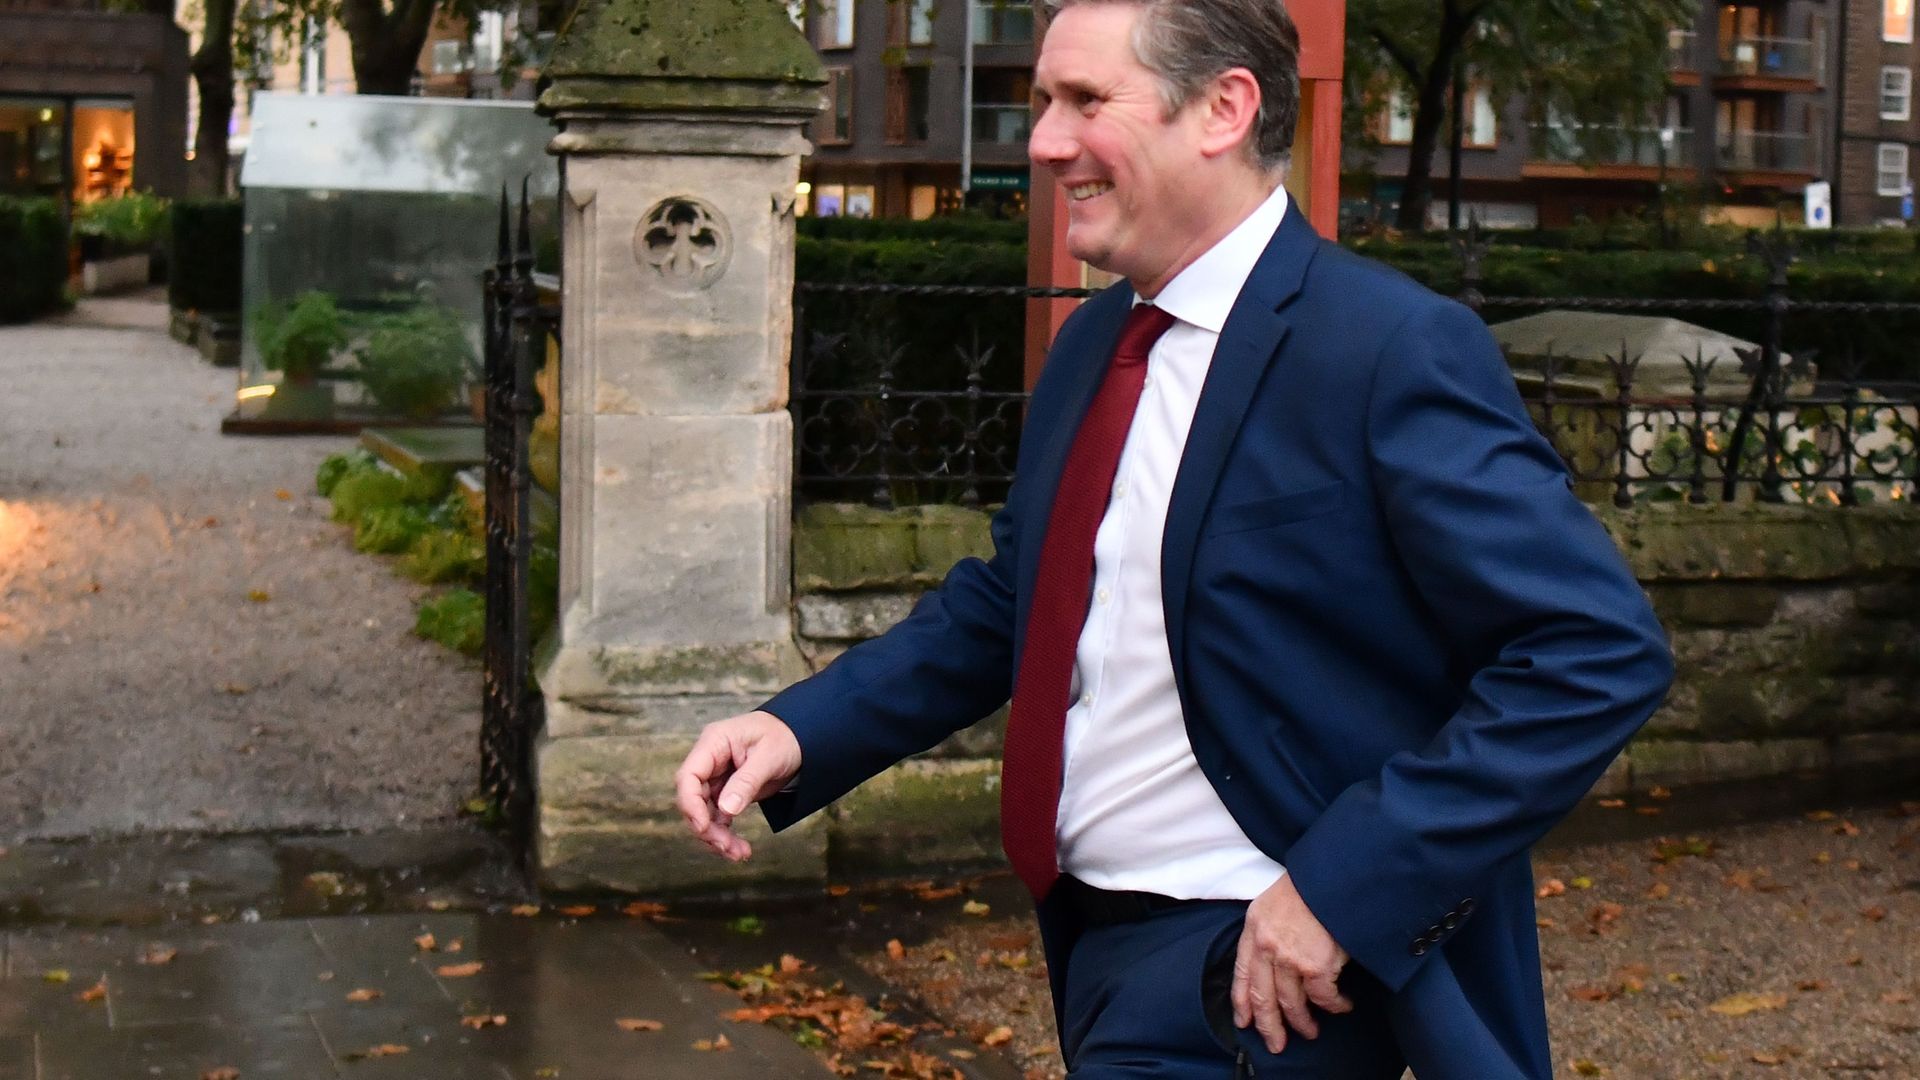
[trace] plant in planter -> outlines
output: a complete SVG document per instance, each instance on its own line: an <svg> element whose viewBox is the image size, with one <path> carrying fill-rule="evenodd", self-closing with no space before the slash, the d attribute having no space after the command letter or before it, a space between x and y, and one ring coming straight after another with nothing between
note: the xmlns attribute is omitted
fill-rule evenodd
<svg viewBox="0 0 1920 1080"><path fill-rule="evenodd" d="M453 404L474 362L473 353L457 316L442 307L421 306L403 312L377 317L365 345L355 350L361 382L383 410L418 420L431 419Z"/></svg>
<svg viewBox="0 0 1920 1080"><path fill-rule="evenodd" d="M81 259L84 291L91 293L147 284L154 248L167 231L170 200L148 193L136 192L76 204L73 212L74 232Z"/></svg>
<svg viewBox="0 0 1920 1080"><path fill-rule="evenodd" d="M348 342L345 326L332 296L316 290L301 294L290 306L266 305L255 311L256 337L263 365L284 375L262 415L277 419L328 419L333 413L332 387L319 381L319 373L339 350L344 349Z"/></svg>

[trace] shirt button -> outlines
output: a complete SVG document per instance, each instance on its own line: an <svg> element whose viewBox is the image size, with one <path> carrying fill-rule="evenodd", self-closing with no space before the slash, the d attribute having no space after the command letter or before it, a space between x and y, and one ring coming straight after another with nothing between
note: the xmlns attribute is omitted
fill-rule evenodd
<svg viewBox="0 0 1920 1080"><path fill-rule="evenodd" d="M1104 587L1096 590L1096 599L1098 603L1103 605L1108 603L1110 599L1110 591Z"/></svg>
<svg viewBox="0 0 1920 1080"><path fill-rule="evenodd" d="M1153 384L1154 381L1152 376L1148 375L1143 378L1143 388L1150 388Z"/></svg>
<svg viewBox="0 0 1920 1080"><path fill-rule="evenodd" d="M1127 492L1127 483L1123 480L1115 485L1114 494L1116 498L1124 498Z"/></svg>
<svg viewBox="0 0 1920 1080"><path fill-rule="evenodd" d="M1090 706L1093 700L1093 696L1090 691L1082 694L1079 700L1080 704L1084 706Z"/></svg>

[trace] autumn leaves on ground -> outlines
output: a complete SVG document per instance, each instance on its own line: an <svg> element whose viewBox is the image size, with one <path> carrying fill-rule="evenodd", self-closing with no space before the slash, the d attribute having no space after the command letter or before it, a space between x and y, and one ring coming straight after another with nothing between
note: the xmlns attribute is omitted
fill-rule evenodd
<svg viewBox="0 0 1920 1080"><path fill-rule="evenodd" d="M1538 918L1557 1076L1644 1080L1729 1077L1874 1077L1904 1080L1920 1075L1920 801L1840 810L1820 810L1776 822L1552 850L1536 858ZM996 913L977 899L978 881L950 887L915 881L895 888L936 910L926 937L904 941L876 927L857 961L934 1019L927 1026L969 1040L973 1048L934 1054L915 1049L923 1027L885 1019L818 972L805 954L772 957L759 969L714 974L744 999L733 1020L776 1024L821 1051L844 1076L948 1077L956 1062L992 1052L1008 1057L1031 1080L1054 1080L1064 1075L1055 1042L1044 966L1030 916Z"/></svg>

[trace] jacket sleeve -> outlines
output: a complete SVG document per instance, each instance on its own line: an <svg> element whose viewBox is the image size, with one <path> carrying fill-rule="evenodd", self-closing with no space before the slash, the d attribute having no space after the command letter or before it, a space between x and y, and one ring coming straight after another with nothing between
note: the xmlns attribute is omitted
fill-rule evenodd
<svg viewBox="0 0 1920 1080"><path fill-rule="evenodd" d="M1673 675L1668 642L1640 587L1605 531L1571 492L1561 459L1532 426L1501 353L1476 315L1450 302L1409 316L1377 359L1368 404L1366 439L1375 488L1395 550L1443 635L1469 664L1461 705L1424 747L1392 756L1378 774L1340 793L1286 853L1283 861L1307 905L1355 960L1396 991L1413 975L1425 956L1473 912L1476 894L1500 864L1521 854L1574 807L1663 698Z"/></svg>
<svg viewBox="0 0 1920 1080"><path fill-rule="evenodd" d="M820 672L778 694L761 708L781 718L795 732L801 748L802 766L793 788L761 802L768 821L777 832L823 807L898 760L931 747L946 736L986 716L1010 698L1015 611L1011 548L1015 530L1010 510L1003 508L992 520L993 557L986 561L973 557L957 563L936 590L923 597L907 618L880 636L853 647Z"/></svg>

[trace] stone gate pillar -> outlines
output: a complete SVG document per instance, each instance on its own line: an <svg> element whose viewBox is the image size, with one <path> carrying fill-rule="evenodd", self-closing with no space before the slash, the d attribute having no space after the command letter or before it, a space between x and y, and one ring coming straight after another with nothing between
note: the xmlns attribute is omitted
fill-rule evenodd
<svg viewBox="0 0 1920 1080"><path fill-rule="evenodd" d="M584 0L556 43L539 107L560 129L550 148L562 158L563 309L560 584L558 629L535 665L548 716L536 752L539 862L549 887L648 890L819 878L824 874L824 835L807 829L769 843L754 814L756 858L738 868L710 855L687 835L672 805L671 773L702 724L752 707L806 671L792 639L790 608L791 428L787 405L795 192L806 124L823 104L821 63L776 0Z"/></svg>

